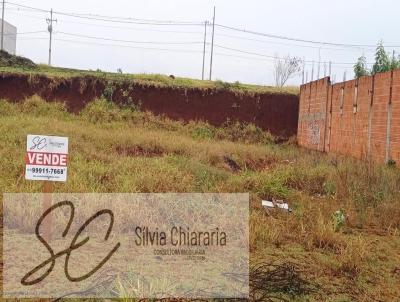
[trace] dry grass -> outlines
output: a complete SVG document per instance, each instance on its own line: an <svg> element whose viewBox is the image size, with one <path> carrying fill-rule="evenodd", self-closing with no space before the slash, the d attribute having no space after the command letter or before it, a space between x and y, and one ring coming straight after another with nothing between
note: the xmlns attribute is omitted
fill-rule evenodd
<svg viewBox="0 0 400 302"><path fill-rule="evenodd" d="M348 159L300 150L294 144L275 145L270 135L250 125L228 125L218 129L204 123L191 123L187 125L129 109L121 109L102 101L93 104L79 115L68 114L60 104L47 104L35 97L18 106L0 101L0 192L40 192L41 186L38 182L24 181L24 158L26 134L33 133L64 135L70 137L70 159L68 183L55 185L56 192L251 192L250 243L251 261L283 262L291 260L304 270L304 278L320 284L320 290L305 296L298 296L294 301L394 301L400 297L400 190L400 171L396 168L363 163ZM294 211L290 213L267 211L260 206L260 201L267 198L286 199ZM345 213L346 219L343 226L337 228L331 215L340 208Z"/></svg>
<svg viewBox="0 0 400 302"><path fill-rule="evenodd" d="M0 61L0 72L4 74L10 73L13 74L26 74L30 76L34 82L36 76L45 75L54 79L54 83L74 77L94 77L110 81L135 83L143 86L166 87L184 89L204 89L227 90L239 95L246 94L268 93L269 94L299 94L299 87L295 86L291 86L280 88L280 87L245 84L237 82L232 83L224 82L220 80L213 81L192 79L179 77L171 77L167 75L157 74L135 74L106 72L99 70L82 70L56 67L40 64L34 67L20 66L4 64Z"/></svg>

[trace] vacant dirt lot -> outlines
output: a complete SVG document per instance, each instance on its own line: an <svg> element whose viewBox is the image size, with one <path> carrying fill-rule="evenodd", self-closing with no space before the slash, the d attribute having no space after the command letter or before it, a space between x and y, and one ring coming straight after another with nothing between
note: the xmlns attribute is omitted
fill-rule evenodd
<svg viewBox="0 0 400 302"><path fill-rule="evenodd" d="M41 192L41 183L24 181L24 157L27 133L53 133L70 138L70 160L68 182L55 185L55 192L251 192L250 229L250 249L252 265L262 262L279 264L294 263L301 278L314 286L312 292L300 292L290 287L268 288L266 294L294 301L396 301L400 296L400 191L400 172L396 168L359 162L349 159L301 150L291 143L275 145L270 135L253 126L232 125L219 128L203 123L185 124L131 109L121 109L106 101L98 101L84 109L79 115L69 113L58 104L45 103L36 97L17 105L0 101L0 165L2 172L0 179L0 192ZM261 199L282 199L288 202L292 212L268 211L261 207ZM334 213L339 210L346 216L343 222Z"/></svg>

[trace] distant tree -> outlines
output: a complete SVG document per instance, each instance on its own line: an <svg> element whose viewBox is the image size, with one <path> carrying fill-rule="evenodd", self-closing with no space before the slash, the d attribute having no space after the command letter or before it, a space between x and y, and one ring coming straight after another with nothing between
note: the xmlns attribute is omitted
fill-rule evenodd
<svg viewBox="0 0 400 302"><path fill-rule="evenodd" d="M391 70L393 70L400 69L400 56L396 56L398 57L396 58L393 52L393 56L391 60Z"/></svg>
<svg viewBox="0 0 400 302"><path fill-rule="evenodd" d="M354 65L354 69L355 77L358 78L359 78L363 76L369 75L370 73L367 66L366 58L363 54L360 58L359 56L357 63Z"/></svg>
<svg viewBox="0 0 400 302"><path fill-rule="evenodd" d="M378 44L375 55L375 62L372 69L372 74L373 74L390 71L392 67L392 63L391 60L389 56L386 52L384 47L382 41L378 43Z"/></svg>
<svg viewBox="0 0 400 302"><path fill-rule="evenodd" d="M284 58L278 58L278 56L275 56L274 63L274 75L275 83L277 87L283 87L288 80L290 78L300 71L301 69L302 60L300 58L296 57L291 57L288 55Z"/></svg>

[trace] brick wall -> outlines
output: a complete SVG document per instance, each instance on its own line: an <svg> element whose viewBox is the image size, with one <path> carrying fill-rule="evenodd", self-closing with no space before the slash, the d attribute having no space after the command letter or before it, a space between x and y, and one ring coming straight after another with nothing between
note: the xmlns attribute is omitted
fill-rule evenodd
<svg viewBox="0 0 400 302"><path fill-rule="evenodd" d="M301 86L299 112L298 137L299 145L310 149L352 156L361 159L370 158L377 162L386 162L390 159L400 163L400 71L394 71L361 78L331 85L329 78L321 79Z"/></svg>
<svg viewBox="0 0 400 302"><path fill-rule="evenodd" d="M330 85L328 77L301 86L300 93L299 119L298 124L298 140L299 144L310 149L324 151L326 133L325 128L326 115L327 105L328 89Z"/></svg>

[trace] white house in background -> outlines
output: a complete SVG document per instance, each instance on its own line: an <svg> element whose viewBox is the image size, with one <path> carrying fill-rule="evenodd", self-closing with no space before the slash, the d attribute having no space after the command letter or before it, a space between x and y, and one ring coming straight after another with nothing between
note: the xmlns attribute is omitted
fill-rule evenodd
<svg viewBox="0 0 400 302"><path fill-rule="evenodd" d="M4 22L4 40L3 44L4 50L11 54L15 55L16 53L17 30L17 28L9 23L5 21ZM2 28L2 21L0 18L0 34L1 36Z"/></svg>

